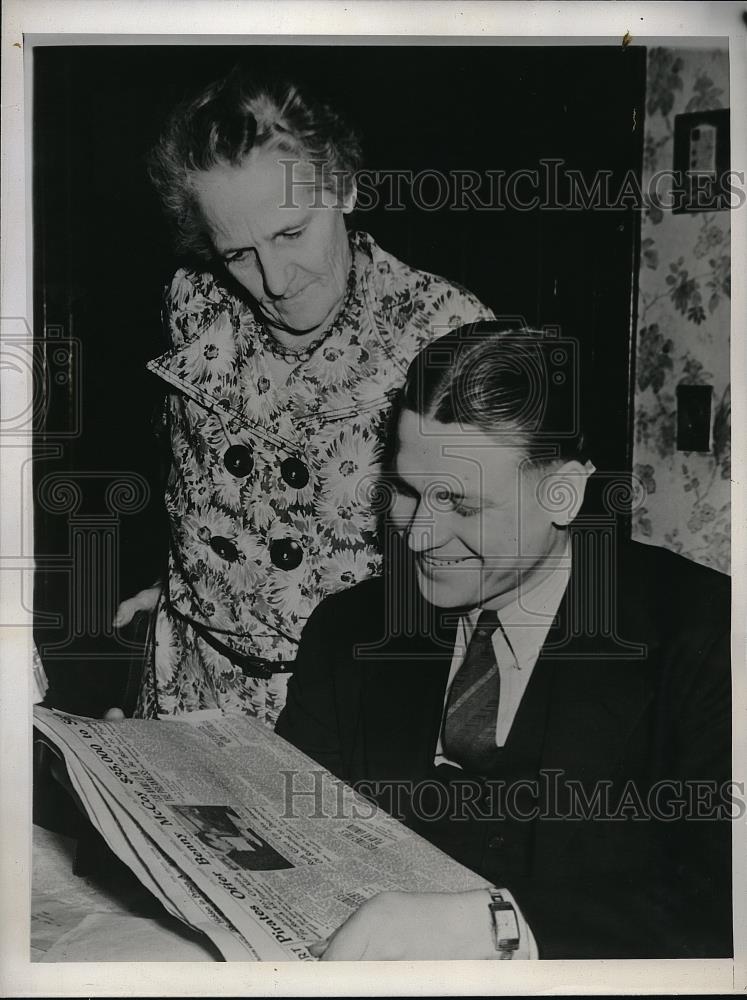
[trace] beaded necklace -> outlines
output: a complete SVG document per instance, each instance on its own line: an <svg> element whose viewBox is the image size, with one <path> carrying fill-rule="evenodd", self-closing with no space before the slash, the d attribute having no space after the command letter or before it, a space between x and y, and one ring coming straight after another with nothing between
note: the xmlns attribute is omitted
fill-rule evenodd
<svg viewBox="0 0 747 1000"><path fill-rule="evenodd" d="M355 295L357 280L355 257L355 251L352 247L351 265L347 280L346 291L342 306L334 319L323 333L299 350L288 347L278 341L267 329L266 325L261 321L259 328L259 338L264 347L277 358L299 362L308 361L313 353L334 334L341 331L348 323L348 317Z"/></svg>

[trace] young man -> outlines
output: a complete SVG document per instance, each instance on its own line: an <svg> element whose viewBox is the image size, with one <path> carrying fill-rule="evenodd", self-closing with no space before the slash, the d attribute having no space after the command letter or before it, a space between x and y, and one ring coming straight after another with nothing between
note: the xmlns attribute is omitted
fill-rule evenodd
<svg viewBox="0 0 747 1000"><path fill-rule="evenodd" d="M621 541L614 517L578 517L592 468L573 418L576 400L566 381L551 376L557 344L530 333L503 333L492 323L461 328L428 345L412 364L392 429L389 469L391 549L387 574L326 600L309 619L278 731L342 779L354 784L497 888L463 893L385 893L370 900L316 951L325 959L719 957L731 954L730 861L730 618L728 578L660 549Z"/></svg>

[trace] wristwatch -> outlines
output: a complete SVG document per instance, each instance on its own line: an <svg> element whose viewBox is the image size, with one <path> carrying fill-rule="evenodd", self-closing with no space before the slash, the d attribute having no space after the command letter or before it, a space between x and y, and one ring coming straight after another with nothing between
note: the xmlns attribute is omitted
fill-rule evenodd
<svg viewBox="0 0 747 1000"><path fill-rule="evenodd" d="M512 959L515 951L519 948L520 940L519 924L513 904L504 898L499 890L492 888L488 888L490 899L488 906L490 914L494 946L499 955L500 959Z"/></svg>

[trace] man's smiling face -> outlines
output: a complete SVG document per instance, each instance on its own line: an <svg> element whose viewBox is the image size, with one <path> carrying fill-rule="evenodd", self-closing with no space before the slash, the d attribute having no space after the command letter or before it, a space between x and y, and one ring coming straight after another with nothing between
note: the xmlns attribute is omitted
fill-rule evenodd
<svg viewBox="0 0 747 1000"><path fill-rule="evenodd" d="M398 424L398 448L394 466L396 494L390 515L395 528L405 532L416 561L418 585L427 601L440 607L474 608L491 601L508 603L520 585L530 586L547 571L549 558L563 551L567 534L552 523L557 515L541 502L550 477L559 473L528 464L520 440L500 442L478 429L445 424L404 409Z"/></svg>

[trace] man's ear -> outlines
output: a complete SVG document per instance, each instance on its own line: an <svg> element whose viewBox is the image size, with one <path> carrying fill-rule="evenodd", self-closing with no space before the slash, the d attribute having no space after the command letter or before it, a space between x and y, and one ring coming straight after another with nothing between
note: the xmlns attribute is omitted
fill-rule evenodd
<svg viewBox="0 0 747 1000"><path fill-rule="evenodd" d="M571 524L578 514L583 503L588 478L596 470L591 462L583 463L577 460L570 460L557 467L550 469L538 484L538 497L541 504L551 516L552 522L557 528L566 528Z"/></svg>

